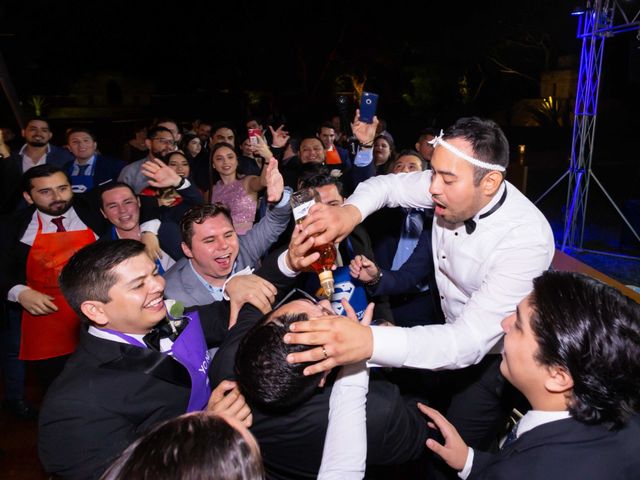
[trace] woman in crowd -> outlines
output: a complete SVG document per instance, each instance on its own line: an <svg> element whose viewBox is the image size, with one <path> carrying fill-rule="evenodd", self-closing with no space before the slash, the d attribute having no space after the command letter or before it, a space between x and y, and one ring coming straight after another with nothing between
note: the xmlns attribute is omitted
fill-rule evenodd
<svg viewBox="0 0 640 480"><path fill-rule="evenodd" d="M249 175L243 176L238 173L238 157L232 145L221 141L213 146L211 152L210 175L213 176L213 171L217 172L221 179L211 186L210 192L206 196L211 203L219 202L228 206L231 212L233 223L237 233L241 235L246 233L252 226L255 219L257 204L258 193L265 188L267 169L263 169L261 176ZM257 147L259 156L268 160L273 157L266 143L261 138L257 137L259 141Z"/></svg>
<svg viewBox="0 0 640 480"><path fill-rule="evenodd" d="M381 134L374 139L373 158L375 164L377 175L388 173L391 165L394 161L396 157L395 147L393 142L388 135Z"/></svg>

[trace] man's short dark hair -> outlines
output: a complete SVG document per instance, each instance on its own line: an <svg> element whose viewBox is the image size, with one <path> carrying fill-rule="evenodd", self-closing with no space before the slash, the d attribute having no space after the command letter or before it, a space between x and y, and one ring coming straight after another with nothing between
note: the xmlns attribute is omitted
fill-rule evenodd
<svg viewBox="0 0 640 480"><path fill-rule="evenodd" d="M233 133L235 137L236 135L236 131L234 126L231 122L225 121L218 121L212 125L212 137L215 133L215 132L223 128L225 128L230 129Z"/></svg>
<svg viewBox="0 0 640 480"><path fill-rule="evenodd" d="M420 131L418 138L418 142L420 142L430 136L432 137L436 137L437 136L436 131L435 129L431 127L427 127Z"/></svg>
<svg viewBox="0 0 640 480"><path fill-rule="evenodd" d="M390 170L391 172L394 166L396 161L401 157L406 156L412 156L418 158L421 164L421 169L426 170L428 166L427 162L419 152L413 149L404 149L397 153L396 157L393 162L390 166Z"/></svg>
<svg viewBox="0 0 640 480"><path fill-rule="evenodd" d="M156 125L152 127L147 131L147 138L148 140L152 140L156 138L160 132L167 132L172 135L172 139L173 137L173 133L168 128L161 126Z"/></svg>
<svg viewBox="0 0 640 480"><path fill-rule="evenodd" d="M25 123L24 122L25 128L30 124L30 123L34 121L38 121L46 123L48 128L51 129L49 121L47 119L40 116L32 116L34 117L29 117Z"/></svg>
<svg viewBox="0 0 640 480"><path fill-rule="evenodd" d="M100 205L102 209L104 206L103 195L107 192L113 190L117 188L127 188L132 194L136 198L138 197L132 187L128 184L124 182L117 181L113 181L105 184L100 187Z"/></svg>
<svg viewBox="0 0 640 480"><path fill-rule="evenodd" d="M49 177L54 175L58 173L63 173L69 182L67 173L61 168L52 164L45 163L31 168L24 173L22 177L22 188L25 193L30 193L33 187L32 180L36 178Z"/></svg>
<svg viewBox="0 0 640 480"><path fill-rule="evenodd" d="M333 124L329 121L324 121L318 126L317 131L318 136L321 132L322 128L327 128L335 131L335 128Z"/></svg>
<svg viewBox="0 0 640 480"><path fill-rule="evenodd" d="M477 117L465 117L459 119L451 126L446 129L444 133L444 140L455 138L463 138L469 142L472 146L475 158L484 162L501 166L507 168L509 163L509 145L506 137L504 133L497 123L491 120ZM481 181L490 170L480 167L474 166L474 185L479 186ZM502 172L503 178L506 176L506 172Z"/></svg>
<svg viewBox="0 0 640 480"><path fill-rule="evenodd" d="M603 424L610 428L621 428L640 408L640 305L613 288L584 275L568 272L546 272L534 280L533 292L530 297L530 304L533 311L530 322L538 345L536 360L543 365L564 367L570 374L574 383L569 411L575 419L588 424Z"/></svg>
<svg viewBox="0 0 640 480"><path fill-rule="evenodd" d="M256 480L265 478L259 452L253 450L241 433L230 425L223 418L205 413L197 413L170 419L158 425L127 448L103 476L102 480L120 480L150 478L158 480L191 479L208 479L233 480L237 479Z"/></svg>
<svg viewBox="0 0 640 480"><path fill-rule="evenodd" d="M332 176L326 167L319 165L314 165L315 168L308 170L301 174L298 183L298 188L309 188L322 187L328 185L335 185L340 195L343 196L343 186L338 177Z"/></svg>
<svg viewBox="0 0 640 480"><path fill-rule="evenodd" d="M95 134L90 130L86 128L72 128L67 130L66 135L66 139L68 144L70 136L75 133L85 133L89 135L95 143L97 140L97 138Z"/></svg>
<svg viewBox="0 0 640 480"><path fill-rule="evenodd" d="M183 242L190 248L192 247L193 229L193 224L203 224L208 218L212 218L221 214L225 216L233 226L233 223L230 211L223 203L214 203L212 204L208 204L198 205L191 208L185 213L180 222L180 229Z"/></svg>
<svg viewBox="0 0 640 480"><path fill-rule="evenodd" d="M238 383L243 393L251 405L263 410L277 412L289 410L311 397L318 386L322 373L307 376L303 375L303 369L311 363L289 364L286 359L288 354L309 349L306 345L284 344L283 337L289 330L290 323L308 320L307 314L287 314L275 317L271 313L264 316L246 335L241 342L236 355L235 369Z"/></svg>
<svg viewBox="0 0 640 480"><path fill-rule="evenodd" d="M117 275L112 271L116 266L129 259L144 253L145 246L140 241L125 239L127 240L113 240L96 242L86 246L74 254L62 270L59 279L59 283L63 294L69 305L84 321L88 321L80 309L83 302L91 300L107 303L111 300L108 293L111 288L117 281Z"/></svg>

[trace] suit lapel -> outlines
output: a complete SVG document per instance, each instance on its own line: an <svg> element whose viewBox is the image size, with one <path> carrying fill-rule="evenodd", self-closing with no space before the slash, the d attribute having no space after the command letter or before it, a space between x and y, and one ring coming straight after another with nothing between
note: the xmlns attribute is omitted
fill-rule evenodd
<svg viewBox="0 0 640 480"><path fill-rule="evenodd" d="M117 342L96 337L83 330L81 337L81 346L87 350L99 360L99 367L111 370L116 370L139 373L145 375L149 375L163 381L188 388L191 386L191 381L187 370L171 356L154 350Z"/></svg>
<svg viewBox="0 0 640 480"><path fill-rule="evenodd" d="M213 299L202 283L200 281L195 275L187 259L181 271L181 276L183 289L186 295L191 296L191 305L202 305L212 303Z"/></svg>

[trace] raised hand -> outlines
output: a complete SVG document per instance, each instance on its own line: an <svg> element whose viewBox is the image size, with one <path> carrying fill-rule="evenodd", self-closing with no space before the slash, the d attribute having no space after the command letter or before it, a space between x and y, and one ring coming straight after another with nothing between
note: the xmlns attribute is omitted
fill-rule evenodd
<svg viewBox="0 0 640 480"><path fill-rule="evenodd" d="M143 163L141 167L142 172L148 179L149 184L153 187L158 188L175 187L179 185L182 180L181 176L177 174L174 170L159 159L154 158Z"/></svg>
<svg viewBox="0 0 640 480"><path fill-rule="evenodd" d="M270 125L269 128L272 134L272 145L277 148L280 148L285 146L290 137L289 132L284 130L284 125L280 125L276 131Z"/></svg>
<svg viewBox="0 0 640 480"><path fill-rule="evenodd" d="M349 267L350 275L364 283L369 283L378 277L379 273L379 269L375 263L363 255L356 255L354 259L350 263Z"/></svg>
<svg viewBox="0 0 640 480"><path fill-rule="evenodd" d="M376 133L379 122L377 116L374 116L373 123L369 124L360 120L360 112L357 108L353 123L351 125L352 130L354 135L358 140L361 144L368 145L372 146Z"/></svg>
<svg viewBox="0 0 640 480"><path fill-rule="evenodd" d="M265 170L265 177L267 193L267 201L271 203L278 202L282 197L284 190L284 180L278 166L278 161L272 157L269 162Z"/></svg>
<svg viewBox="0 0 640 480"><path fill-rule="evenodd" d="M237 275L226 281L225 290L230 299L230 310L229 329L233 327L237 321L238 313L244 304L249 303L260 310L264 314L269 312L277 294L277 289L268 281L256 275L251 274L249 275Z"/></svg>

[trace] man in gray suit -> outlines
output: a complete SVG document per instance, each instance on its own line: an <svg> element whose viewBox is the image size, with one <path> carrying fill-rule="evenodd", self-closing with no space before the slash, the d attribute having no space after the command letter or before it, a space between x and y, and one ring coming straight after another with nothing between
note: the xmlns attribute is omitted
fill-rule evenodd
<svg viewBox="0 0 640 480"><path fill-rule="evenodd" d="M266 216L249 230L246 235L238 236L233 226L229 210L221 204L205 205L194 207L186 213L180 224L183 241L182 248L186 258L179 260L164 276L166 282L165 297L181 301L185 306L202 305L223 300L227 281L235 275L234 292L238 292L244 301L248 301L261 310L268 311L275 296L276 290L268 281L251 274L253 268L258 267L260 259L285 229L289 220L291 209L289 204L290 190L286 188L281 199L276 206L268 210ZM235 296L232 303L243 302Z"/></svg>
<svg viewBox="0 0 640 480"><path fill-rule="evenodd" d="M163 126L154 126L148 131L145 143L149 151L147 156L124 167L120 173L118 180L131 186L135 193L138 194L147 187L149 178L142 172L142 165L147 161L156 158L163 160L172 152L175 150L176 144L173 134L170 129Z"/></svg>

